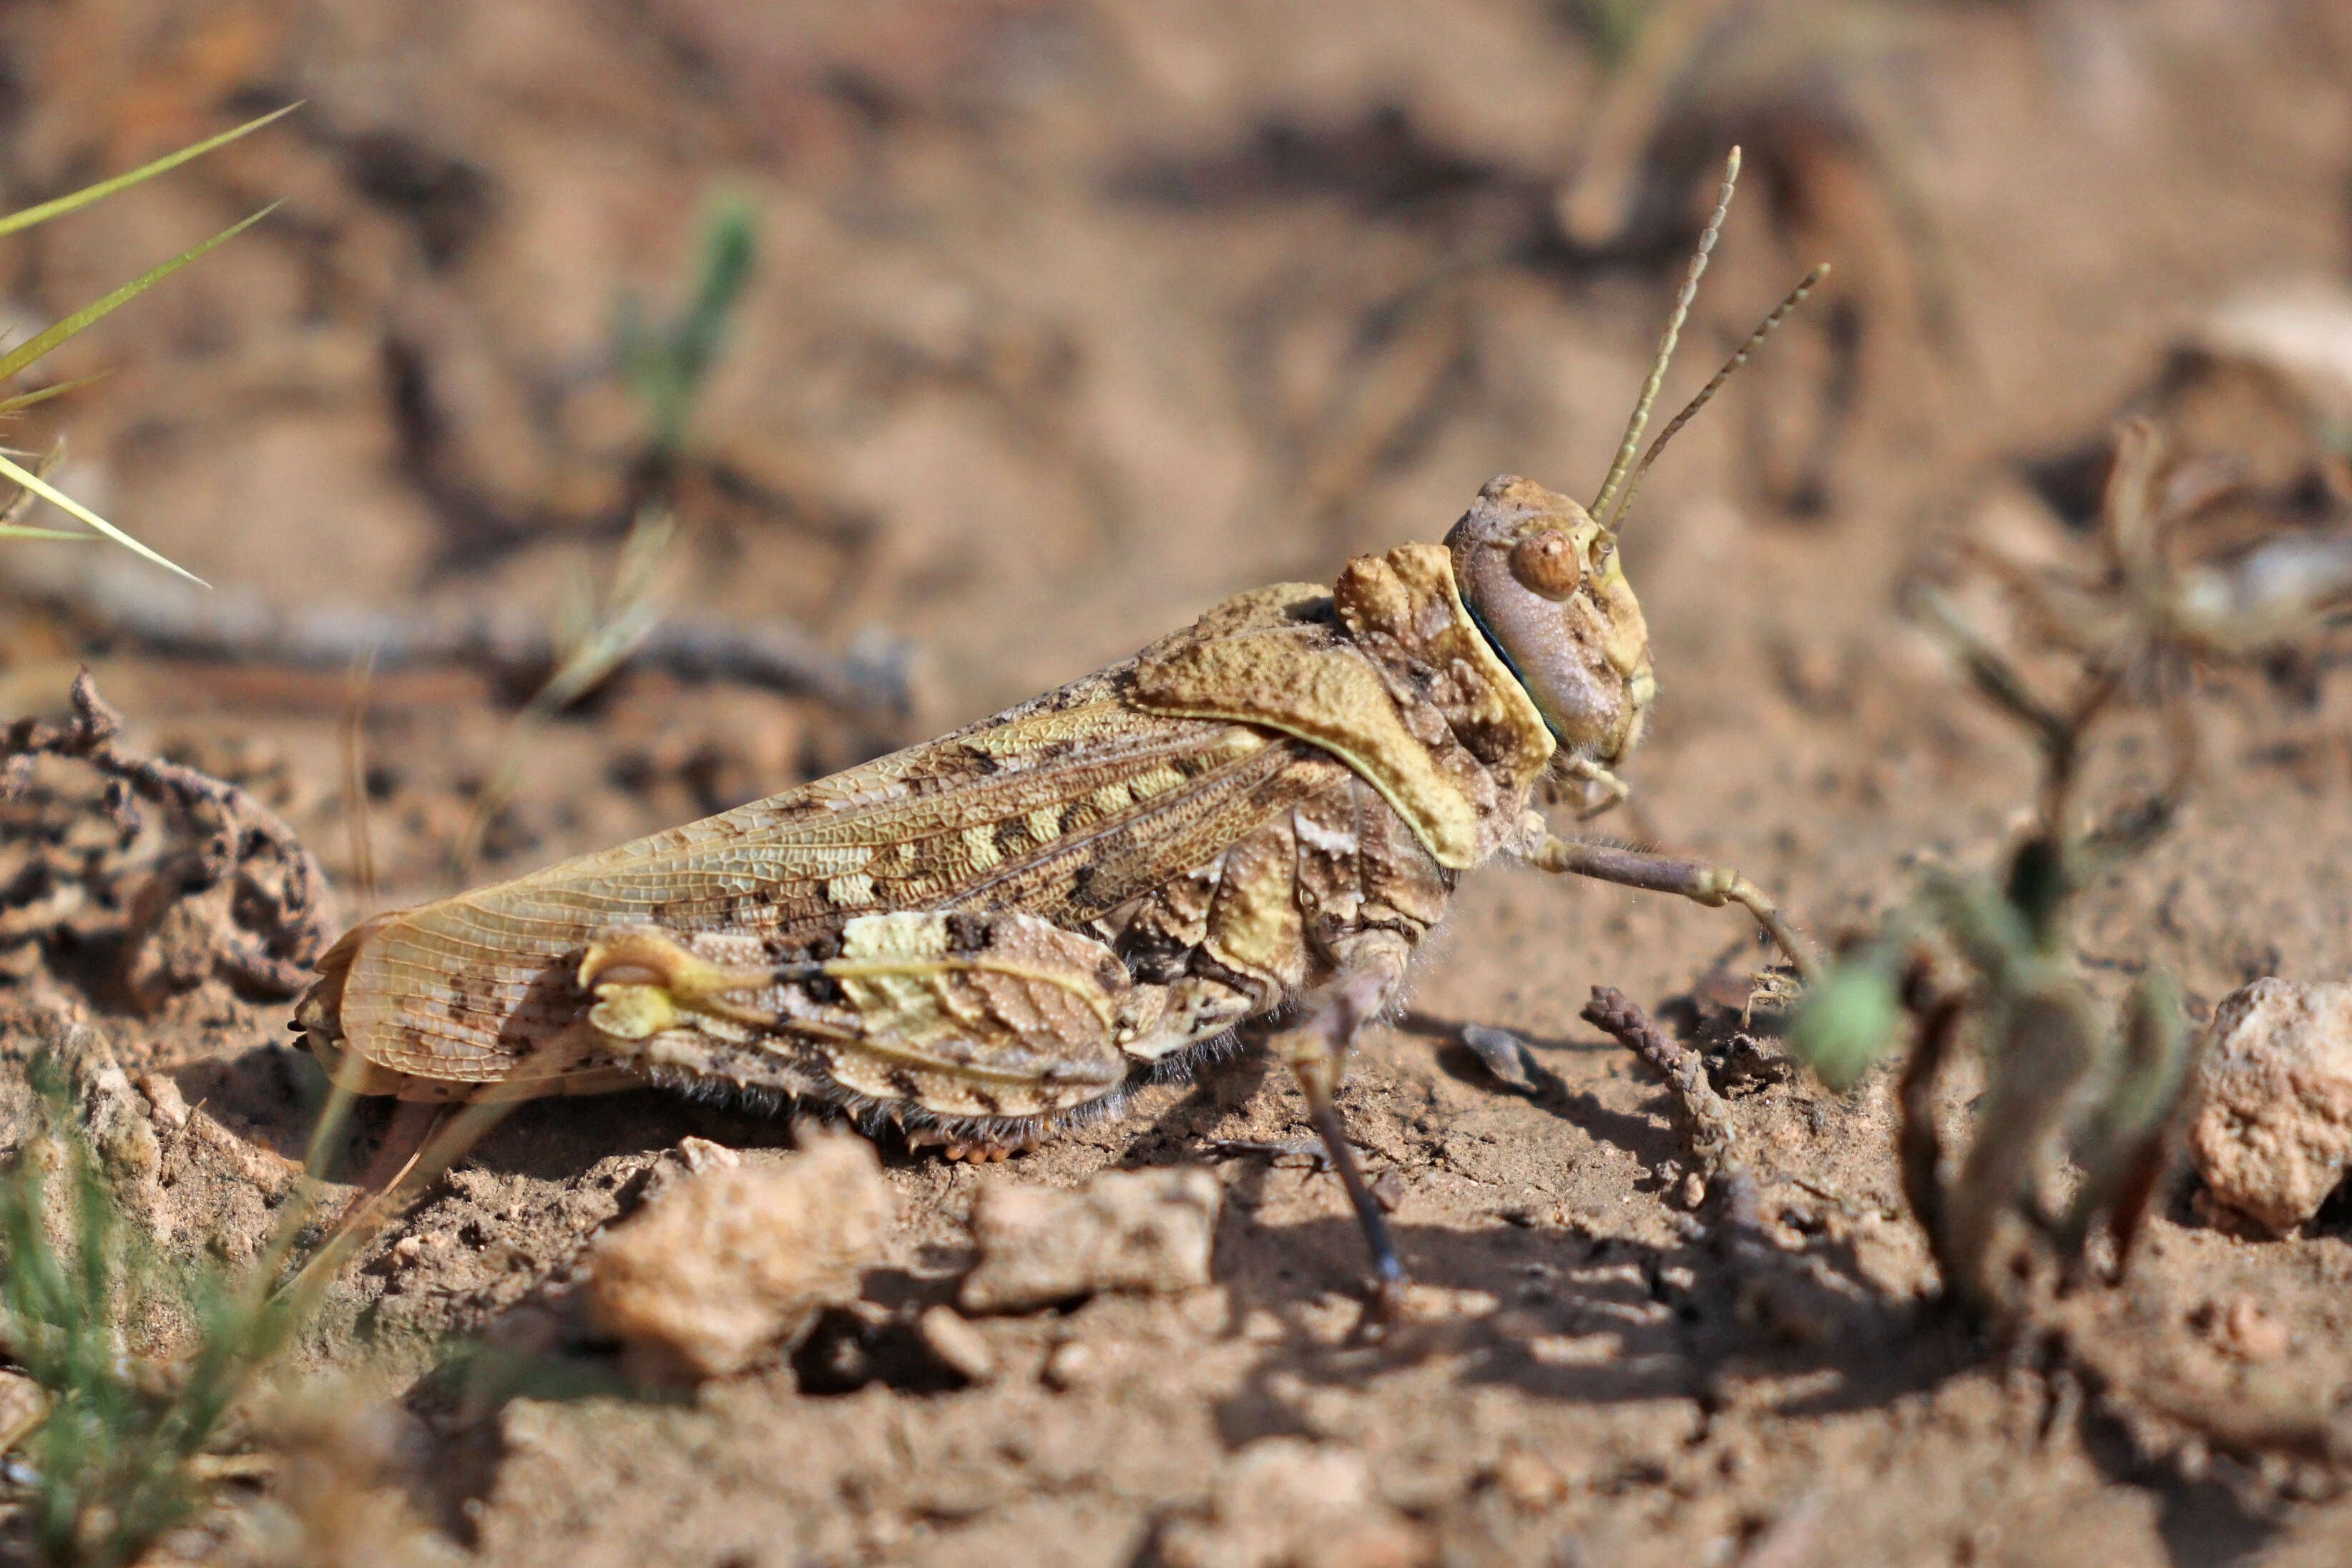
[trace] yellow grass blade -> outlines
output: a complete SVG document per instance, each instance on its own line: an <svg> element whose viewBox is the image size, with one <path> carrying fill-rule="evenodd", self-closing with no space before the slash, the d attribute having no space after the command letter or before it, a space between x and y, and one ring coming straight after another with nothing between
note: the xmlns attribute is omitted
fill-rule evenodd
<svg viewBox="0 0 2352 1568"><path fill-rule="evenodd" d="M87 306L64 318L0 358L0 381L23 370L74 335L142 292L274 211L278 204L273 203Z"/></svg>
<svg viewBox="0 0 2352 1568"><path fill-rule="evenodd" d="M158 175L267 125L300 106L297 102L173 153L131 172L37 205L0 216L0 237L14 233L86 207L119 191Z"/></svg>
<svg viewBox="0 0 2352 1568"><path fill-rule="evenodd" d="M0 475L47 500L102 534L147 559L208 589L210 584L138 541L7 458L0 457Z"/></svg>
<svg viewBox="0 0 2352 1568"><path fill-rule="evenodd" d="M108 373L100 372L31 391L0 398L0 416L4 416L79 389L103 379Z"/></svg>

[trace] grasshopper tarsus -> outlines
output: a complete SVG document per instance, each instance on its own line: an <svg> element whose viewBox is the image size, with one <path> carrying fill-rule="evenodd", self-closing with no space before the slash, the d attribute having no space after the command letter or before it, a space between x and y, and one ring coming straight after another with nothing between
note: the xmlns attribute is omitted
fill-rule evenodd
<svg viewBox="0 0 2352 1568"><path fill-rule="evenodd" d="M1323 1143L1328 1163L1340 1178L1370 1250L1375 1289L1374 1315L1383 1322L1392 1321L1401 1309L1409 1279L1399 1256L1385 1212L1366 1181L1346 1134L1343 1118L1335 1101L1327 1094L1309 1089L1309 1117Z"/></svg>

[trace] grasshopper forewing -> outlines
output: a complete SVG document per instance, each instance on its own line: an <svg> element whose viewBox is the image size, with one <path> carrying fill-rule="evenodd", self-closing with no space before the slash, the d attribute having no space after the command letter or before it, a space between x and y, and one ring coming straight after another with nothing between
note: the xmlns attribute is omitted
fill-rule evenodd
<svg viewBox="0 0 2352 1568"><path fill-rule="evenodd" d="M1350 562L1332 585L1281 584L1236 596L1129 660L958 732L707 820L358 926L330 952L294 1025L348 1087L411 1099L512 1099L655 1083L813 1099L983 1157L1027 1145L1061 1124L1116 1109L1129 1083L1212 1051L1245 1021L1292 1010L1274 1045L1292 1068L1368 1236L1384 1297L1404 1278L1380 1209L1368 1195L1332 1102L1355 1031L1395 998L1415 949L1444 914L1458 876L1498 857L1749 910L1804 973L1809 952L1756 887L1729 870L1555 837L1529 802L1546 774L1622 794L1610 768L1636 743L1654 689L1645 625L1616 547L1642 429L1723 209L1718 204L1617 463L1592 510L1521 478L1490 481L1442 545L1412 544Z"/></svg>

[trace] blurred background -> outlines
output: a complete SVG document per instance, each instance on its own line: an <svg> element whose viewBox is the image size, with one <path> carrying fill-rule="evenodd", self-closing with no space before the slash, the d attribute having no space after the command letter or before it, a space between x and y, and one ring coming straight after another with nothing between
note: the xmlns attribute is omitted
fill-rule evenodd
<svg viewBox="0 0 2352 1568"><path fill-rule="evenodd" d="M1351 554L1441 537L1491 475L1517 472L1588 500L1601 483L1734 142L1747 172L1659 408L1669 416L1816 262L1832 277L1666 454L1625 535L1663 690L1609 832L1739 866L1828 945L1875 930L1929 866L1992 874L2032 817L2035 751L1897 611L1905 583L1934 575L1988 637L2065 668L2000 583L2114 580L2095 527L2119 416L2148 414L2169 437L2164 546L2241 587L2281 534L2311 535L2341 587L2352 541L2352 0L0 0L0 212L58 195L292 102L284 120L89 210L0 240L0 332L18 341L273 201L274 213L43 362L50 379L103 378L25 411L0 443L58 458L58 484L215 584L201 591L113 546L0 541L0 721L58 713L85 662L147 750L247 785L320 857L345 921L727 808L975 719L1126 656L1238 589L1332 576ZM2302 1563L2347 1560L2341 1410L2352 1407L2343 1198L2295 1242L2247 1242L2172 1188L2121 1304L2074 1346L2326 1419L2221 1413L2170 1454L2050 1344L2013 1353L1929 1306L1937 1266L1906 1213L1890 1074L1832 1097L1748 1034L1754 939L1744 918L1602 885L1499 871L1466 882L1402 1018L1366 1033L1348 1108L1419 1275L1470 1304L1384 1361L1354 1342L1361 1246L1333 1184L1294 1162L1304 1107L1261 1053L1024 1157L1016 1180L1069 1185L1107 1166L1220 1162L1219 1308L1120 1298L987 1327L1005 1376L948 1399L916 1340L968 1252L971 1169L889 1151L906 1218L877 1289L780 1367L681 1404L488 1400L417 1384L419 1507L498 1563L1207 1562L1151 1544L1257 1436L1354 1444L1451 1563L2245 1563L2292 1498L2321 1499ZM187 875L191 823L119 826L88 770L48 764L0 810L0 1060L53 1016L92 1019L173 1127L170 1214L182 1238L270 1233L252 1151L300 1152L308 1069L281 1047L292 981L257 989L157 910L256 928L245 883ZM2351 644L2338 629L2197 686L2209 775L2179 828L2100 888L2068 939L2095 987L2170 973L2196 1020L2252 978L2345 974L2352 874ZM550 1346L579 1248L688 1137L772 1152L785 1122L647 1093L526 1107L347 1283L352 1347ZM1685 1147L1648 1073L1574 1020L1597 983L1727 1044L1713 1069L1777 1195L1769 1266L1697 1225ZM2097 754L2103 801L2165 777L2167 734L2140 711ZM1507 1091L1459 1044L1467 1023L1519 1032L1547 1087ZM2336 1458L2275 1465L2259 1428ZM1785 1318L1756 1281L1801 1283Z"/></svg>
<svg viewBox="0 0 2352 1568"><path fill-rule="evenodd" d="M1441 536L1490 474L1520 471L1586 498L1597 488L1731 142L1749 171L1665 398L1671 410L1814 261L1837 272L1655 474L1628 546L1668 691L1660 747L1702 745L1766 701L1835 706L1846 671L1874 659L1892 579L1927 537L1997 490L2046 524L2089 515L2114 414L2179 392L2181 365L2245 298L2313 300L2287 336L2327 348L2250 372L2308 414L2315 377L2351 385L2340 307L2352 174L2352 7L2314 0L19 0L0 13L0 194L21 205L299 99L293 116L170 177L8 243L0 311L25 332L274 199L276 214L55 357L47 374L108 378L28 414L12 446L68 441L63 484L217 586L202 597L120 552L23 544L0 556L5 710L53 710L85 657L132 713L236 736L222 769L285 773L331 818L339 730L358 703L388 880L429 892L470 830L487 864L519 864L743 799L980 714L1118 658L1240 587L1329 574L1352 552ZM638 637L655 618L722 647L631 664L499 762L515 714L571 649ZM2316 521L2335 518L2341 456L2295 424L2279 477Z"/></svg>

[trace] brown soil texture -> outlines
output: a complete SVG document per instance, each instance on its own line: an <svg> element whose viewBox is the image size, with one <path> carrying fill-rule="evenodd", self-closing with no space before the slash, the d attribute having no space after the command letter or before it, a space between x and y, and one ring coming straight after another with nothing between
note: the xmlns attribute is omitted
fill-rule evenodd
<svg viewBox="0 0 2352 1568"><path fill-rule="evenodd" d="M1609 23L1640 7L1546 0L828 0L767 7L698 0L54 0L0 12L0 182L18 206L296 98L295 116L164 181L7 243L10 321L46 321L270 199L280 211L75 346L57 374L117 373L26 417L12 447L72 435L62 483L217 585L212 601L335 616L556 614L613 559L643 474L643 420L610 363L618 301L677 298L709 204L731 194L758 213L759 269L677 458L660 599L675 621L795 624L835 649L883 627L920 650L911 716L636 669L522 739L473 875L505 876L743 801L949 728L1122 657L1226 595L1444 531L1498 471L1589 494L1606 468L1727 142L1745 141L1749 170L1667 395L1671 406L1813 260L1837 263L1832 285L1681 438L1645 489L1626 544L1664 688L1617 830L1740 866L1826 940L1868 928L1927 864L1994 866L2032 800L2033 756L1895 612L1897 574L1943 531L1999 526L2053 551L2079 545L2084 458L2213 305L2248 285L2346 277L2352 147L2352 8L2314 0L1678 5L1705 42L1633 109ZM2284 1240L2218 1224L2180 1177L2103 1313L2097 1365L1981 1336L1943 1308L1895 1172L1888 1071L1833 1096L1760 1043L1714 1058L1765 1194L1769 1279L1715 1246L1685 1203L1686 1152L1655 1076L1577 1015L1608 984L1686 1030L1717 1021L1754 939L1730 914L1497 866L1468 879L1398 1019L1368 1033L1342 1100L1425 1295L1403 1328L1366 1342L1361 1247L1337 1181L1297 1160L1217 1146L1308 1137L1296 1089L1246 1053L988 1172L885 1143L900 1214L884 1268L796 1353L683 1393L633 1389L566 1307L582 1249L700 1138L758 1153L791 1146L787 1120L644 1091L524 1107L352 1267L302 1363L391 1402L415 1512L457 1549L494 1564L1283 1562L1579 1563L2315 1563L2352 1558L2352 1509L2326 1459L2265 1445L2262 1422L2352 1397L2352 1235L2334 1210ZM84 659L140 741L253 785L321 856L349 916L436 896L530 681L473 667L311 668L162 652L84 614L102 580L162 596L162 577L118 552L13 544L0 559L0 714L56 713ZM2352 948L2352 687L2325 661L2203 691L2210 773L2182 824L2091 901L2079 940L2101 988L2168 968L2200 1015L2250 977L2342 978ZM11 1077L48 1019L71 1014L195 1109L151 1171L154 1223L179 1244L250 1252L283 1194L316 1072L287 1046L289 1005L205 978L142 1014L108 975L108 910L94 900L0 981ZM982 1183L1204 1163L1224 1184L1212 1289L979 1320L994 1378L965 1386L914 1331L971 1262L967 1215ZM1354 1533L1252 1534L1251 1445L1286 1437L1359 1454L1370 1483ZM68 770L45 768L8 832L58 835L97 811ZM1459 1041L1468 1022L1517 1031L1538 1067L1527 1091L1497 1085ZM358 689L374 887L358 877L343 725ZM415 1128L372 1103L354 1170Z"/></svg>

